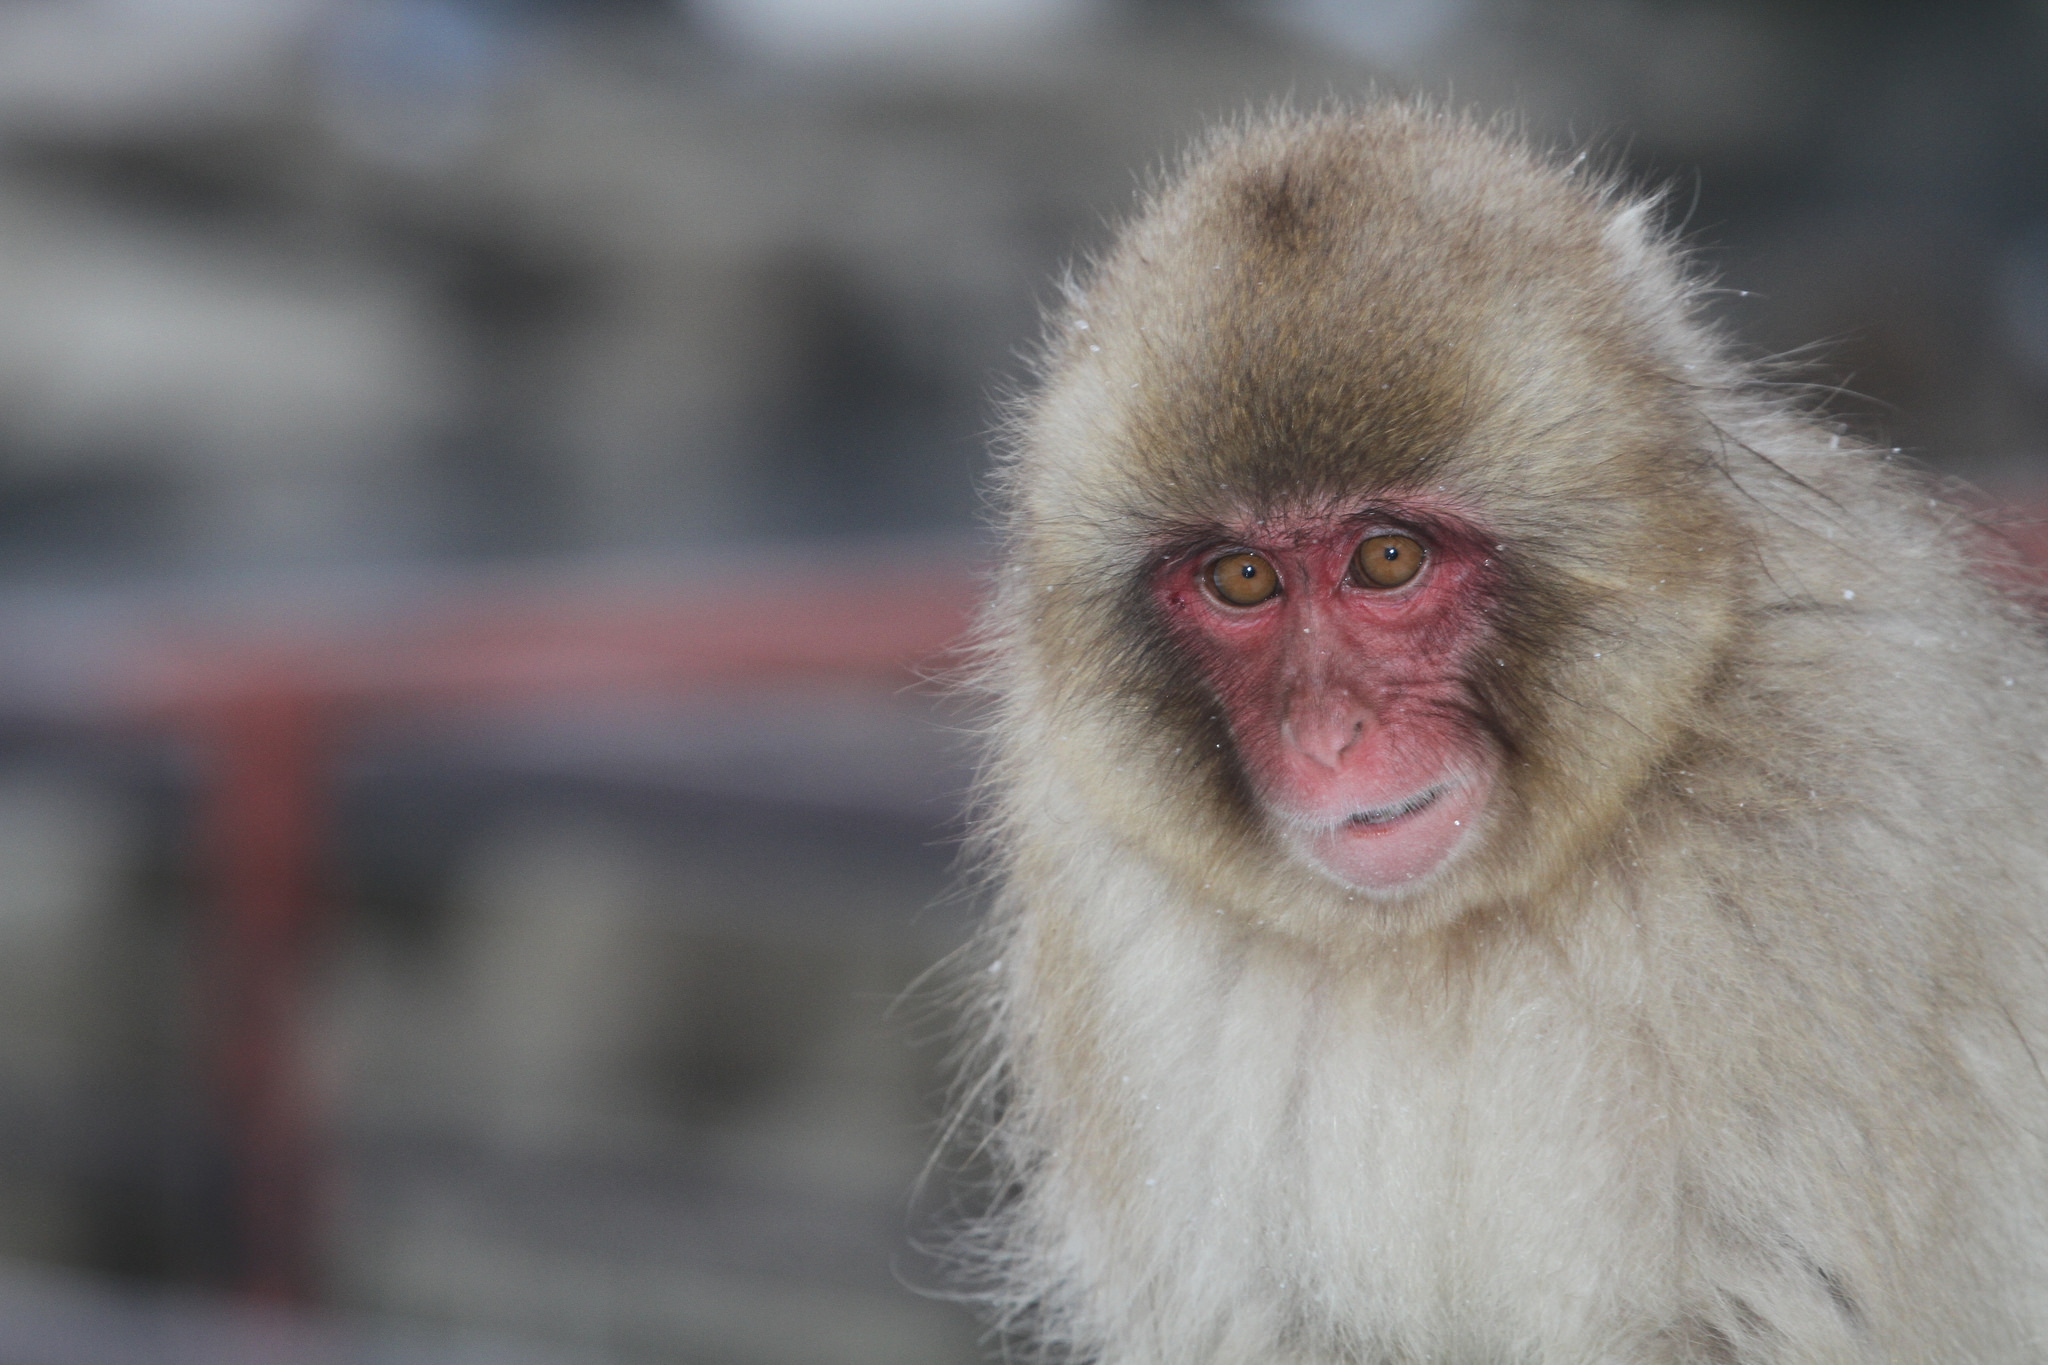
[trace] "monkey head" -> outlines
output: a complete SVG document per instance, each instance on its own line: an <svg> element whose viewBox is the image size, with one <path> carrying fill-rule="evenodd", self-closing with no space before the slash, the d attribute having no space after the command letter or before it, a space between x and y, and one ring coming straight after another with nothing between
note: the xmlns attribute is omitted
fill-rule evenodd
<svg viewBox="0 0 2048 1365"><path fill-rule="evenodd" d="M1482 177L1461 181L1436 115L1362 125L1339 118L1272 148L1255 131L1196 161L1071 295L1051 326L1040 388L1020 415L1006 473L1011 542L1002 619L1028 623L1005 682L1021 743L1051 752L1064 792L1044 806L1111 829L1219 911L1327 943L1332 930L1407 931L1508 904L1558 879L1613 830L1639 784L1697 742L1686 719L1729 651L1746 581L1760 570L1733 514L1717 436L1690 396L1727 364L1683 317L1688 289L1636 204L1525 158L1506 167L1492 135L1467 128Z"/></svg>

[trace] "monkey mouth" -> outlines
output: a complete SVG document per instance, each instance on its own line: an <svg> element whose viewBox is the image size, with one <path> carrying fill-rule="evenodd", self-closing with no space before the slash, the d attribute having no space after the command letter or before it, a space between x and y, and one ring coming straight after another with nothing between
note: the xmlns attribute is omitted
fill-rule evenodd
<svg viewBox="0 0 2048 1365"><path fill-rule="evenodd" d="M1320 871L1351 889L1381 896L1397 896L1423 883L1467 844L1484 817L1484 807L1492 784L1489 773L1463 770L1438 774L1437 782L1401 799L1360 809L1331 822L1299 821L1288 832L1295 849Z"/></svg>
<svg viewBox="0 0 2048 1365"><path fill-rule="evenodd" d="M1444 782L1398 802L1353 813L1344 821L1343 828L1360 829L1378 828L1391 825L1434 804L1449 788L1449 784Z"/></svg>

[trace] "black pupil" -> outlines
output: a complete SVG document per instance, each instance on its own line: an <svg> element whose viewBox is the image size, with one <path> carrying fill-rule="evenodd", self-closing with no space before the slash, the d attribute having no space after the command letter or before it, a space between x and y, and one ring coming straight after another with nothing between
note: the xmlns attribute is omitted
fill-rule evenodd
<svg viewBox="0 0 2048 1365"><path fill-rule="evenodd" d="M1242 578L1249 581L1256 578L1258 574L1257 565L1251 562L1246 562L1240 566L1239 574Z"/></svg>
<svg viewBox="0 0 2048 1365"><path fill-rule="evenodd" d="M1390 544L1383 547L1381 554L1384 560L1391 563L1399 559L1401 555L1400 547Z"/></svg>

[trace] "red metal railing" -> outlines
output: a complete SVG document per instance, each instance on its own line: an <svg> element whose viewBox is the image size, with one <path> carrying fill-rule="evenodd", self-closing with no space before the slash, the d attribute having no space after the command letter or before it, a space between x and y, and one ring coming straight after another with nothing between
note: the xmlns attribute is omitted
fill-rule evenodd
<svg viewBox="0 0 2048 1365"><path fill-rule="evenodd" d="M729 691L771 681L811 678L893 690L912 684L964 636L977 588L966 564L899 548L852 552L836 565L810 561L743 575L713 571L634 584L528 582L448 592L370 621L326 626L312 618L169 623L142 649L130 676L127 704L196 742L204 758L201 819L208 912L202 931L206 1029L228 1146L239 1287L272 1301L305 1298L315 1288L322 1164L302 1060L305 989L320 918L330 761L363 716L388 710L617 693Z"/></svg>

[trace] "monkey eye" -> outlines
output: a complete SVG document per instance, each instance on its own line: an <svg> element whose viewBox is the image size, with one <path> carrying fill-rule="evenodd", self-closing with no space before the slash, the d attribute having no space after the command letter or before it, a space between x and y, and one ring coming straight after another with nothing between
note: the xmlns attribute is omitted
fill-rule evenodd
<svg viewBox="0 0 2048 1365"><path fill-rule="evenodd" d="M1280 588L1276 570L1265 557L1254 552L1239 552L1221 557L1209 566L1208 574L1211 586L1223 601L1232 605L1247 607L1257 605L1273 597Z"/></svg>
<svg viewBox="0 0 2048 1365"><path fill-rule="evenodd" d="M1353 557L1353 577L1358 586L1378 589L1398 588L1413 580L1425 562L1425 552L1420 543L1404 535L1387 534L1370 537L1361 543Z"/></svg>

